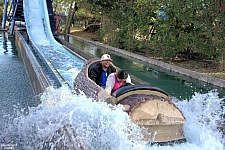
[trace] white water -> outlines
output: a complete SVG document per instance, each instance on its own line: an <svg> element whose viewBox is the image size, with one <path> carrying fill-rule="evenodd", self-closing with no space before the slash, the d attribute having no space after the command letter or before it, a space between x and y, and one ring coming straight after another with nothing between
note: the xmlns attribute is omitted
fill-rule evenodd
<svg viewBox="0 0 225 150"><path fill-rule="evenodd" d="M217 96L218 92L211 91L206 94L195 94L192 99L175 102L184 114L187 122L184 128L185 135L187 139L187 143L179 144L172 146L160 146L162 147L146 145L146 142L141 140L143 130L131 123L128 115L123 111L121 106L114 107L102 102L95 102L87 98L83 95L72 94L70 89L66 86L56 89L49 87L44 93L41 98L43 102L37 107L29 108L29 112L25 116L24 114L23 109L14 108L18 110L17 117L9 119L10 121L1 124L2 128L0 133L0 143L2 147L7 147L7 144L11 145L15 149L39 149L43 148L47 141L50 142L49 148L59 147L60 143L64 145L71 143L78 147L79 144L88 149L101 150L99 149L124 150L144 150L148 149L165 150L191 149L200 150L223 150L224 140L222 133L217 130L219 120L221 120L220 115L225 114L222 110L222 100ZM60 135L57 131L65 126L68 133ZM51 143L52 136L54 139ZM69 136L71 138L68 143Z"/></svg>

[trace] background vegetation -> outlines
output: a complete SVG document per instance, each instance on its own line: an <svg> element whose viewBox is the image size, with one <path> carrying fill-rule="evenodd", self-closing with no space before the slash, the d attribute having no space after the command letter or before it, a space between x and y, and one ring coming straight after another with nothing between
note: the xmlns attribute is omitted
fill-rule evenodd
<svg viewBox="0 0 225 150"><path fill-rule="evenodd" d="M4 7L3 9L4 3L4 1L2 0L0 0L0 22L2 25L2 20L4 9L3 11Z"/></svg>
<svg viewBox="0 0 225 150"><path fill-rule="evenodd" d="M223 0L143 0L53 0L53 6L55 14L61 14L65 12L67 16L62 26L64 33L70 33L71 26L83 27L87 27L90 20L100 20L99 36L101 41L112 46L124 49L130 51L136 51L141 52L148 56L160 57L166 60L174 60L178 58L188 60L199 59L209 60L220 63L220 69L225 71L225 1ZM0 0L0 12L3 13L3 0Z"/></svg>
<svg viewBox="0 0 225 150"><path fill-rule="evenodd" d="M77 0L78 11L74 15L75 24L80 22L81 20L85 21L89 18L96 18L101 19L101 24L100 37L102 41L113 46L131 51L140 51L145 53L145 55L153 55L156 57L160 57L173 60L179 57L183 56L183 59L189 60L194 59L206 59L220 62L222 71L224 69L225 63L224 53L225 51L225 3L221 0L216 1L214 0L188 0L190 1L182 0L119 0L121 1L113 0ZM71 5L75 1L70 1ZM65 0L60 2L65 3Z"/></svg>

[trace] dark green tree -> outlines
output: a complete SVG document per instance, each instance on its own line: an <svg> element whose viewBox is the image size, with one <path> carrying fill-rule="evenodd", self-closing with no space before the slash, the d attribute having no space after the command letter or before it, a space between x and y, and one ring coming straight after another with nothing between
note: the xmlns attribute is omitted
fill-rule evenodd
<svg viewBox="0 0 225 150"><path fill-rule="evenodd" d="M4 5L4 0L0 0L0 23L2 24L3 13Z"/></svg>
<svg viewBox="0 0 225 150"><path fill-rule="evenodd" d="M173 58L180 52L186 52L186 60L192 59L193 53L197 53L203 55L208 58L216 60L221 59L219 56L224 49L224 16L224 10L223 6L222 1L206 0L184 1L178 0L170 0L163 3L163 10L168 17L167 19L163 18L159 13L158 17L155 23L156 33L151 40L151 42L154 46L154 50L159 54L166 58Z"/></svg>
<svg viewBox="0 0 225 150"><path fill-rule="evenodd" d="M96 0L86 0L91 6L93 14L101 14L101 37L103 41L113 46L129 50L144 50L145 54L152 53L153 55L162 57L171 60L175 59L180 53L185 53L185 60L196 59L206 59L221 62L221 66L224 70L224 53L225 43L224 39L225 33L225 3L221 0L216 1L214 0L192 0L190 1L184 0L122 0L118 1Z"/></svg>

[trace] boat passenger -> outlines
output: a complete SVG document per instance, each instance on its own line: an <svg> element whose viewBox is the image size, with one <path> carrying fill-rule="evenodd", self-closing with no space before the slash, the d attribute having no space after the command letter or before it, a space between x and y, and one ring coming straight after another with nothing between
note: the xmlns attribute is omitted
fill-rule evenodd
<svg viewBox="0 0 225 150"><path fill-rule="evenodd" d="M113 66L111 63L112 60L109 54L103 54L101 58L101 62L99 62L92 64L89 68L88 74L89 78L95 82L97 84L104 89L106 85L106 81L108 76L109 76L109 74L116 72L116 68L114 67Z"/></svg>
<svg viewBox="0 0 225 150"><path fill-rule="evenodd" d="M131 83L131 79L129 75L126 70L121 70L119 71L117 72L119 73L111 73L108 77L106 82L106 86L105 90L111 95L118 89L125 84L129 83L130 85Z"/></svg>

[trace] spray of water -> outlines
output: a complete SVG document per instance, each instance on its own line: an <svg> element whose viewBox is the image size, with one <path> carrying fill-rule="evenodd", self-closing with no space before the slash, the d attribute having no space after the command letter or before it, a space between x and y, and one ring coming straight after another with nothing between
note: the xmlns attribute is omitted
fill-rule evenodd
<svg viewBox="0 0 225 150"><path fill-rule="evenodd" d="M221 116L224 115L224 111L222 102L223 100L218 97L218 93L215 91L211 91L206 94L195 94L192 99L188 100L178 101L174 100L176 104L181 110L186 118L187 122L184 127L184 131L187 139L187 143L179 144L172 146L154 146L148 145L146 141L143 140L143 134L145 130L130 122L130 119L126 112L122 112L122 105L114 106L101 102L97 102L80 94L79 95L71 93L71 90L66 85L58 89L50 87L42 94L41 99L42 103L38 106L29 108L29 112L24 114L18 111L17 116L2 124L5 128L0 131L0 142L3 147L12 146L19 149L88 149L99 150L103 149L120 150L132 149L137 150L154 149L158 150L185 149L197 149L223 150L224 138L222 133L218 128L219 124L223 121Z"/></svg>
<svg viewBox="0 0 225 150"><path fill-rule="evenodd" d="M187 123L184 127L184 130L186 134L186 137L189 143L195 144L198 146L202 147L204 149L221 149L223 143L225 146L225 142L223 134L224 130L224 117L225 113L224 104L224 98L219 98L219 94L216 90L212 90L205 94L201 94L197 93L191 98L193 99L182 101L177 101L177 106L180 107L186 118Z"/></svg>

